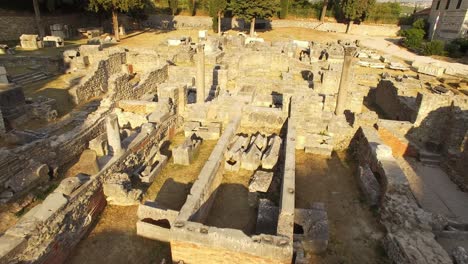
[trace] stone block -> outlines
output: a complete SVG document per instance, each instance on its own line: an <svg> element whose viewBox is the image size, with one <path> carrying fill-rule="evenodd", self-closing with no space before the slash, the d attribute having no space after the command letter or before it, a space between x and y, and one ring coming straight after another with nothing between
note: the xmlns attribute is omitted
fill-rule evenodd
<svg viewBox="0 0 468 264"><path fill-rule="evenodd" d="M54 192L50 194L49 194L45 200L38 206L36 211L34 212L33 217L43 222L47 220L59 210L65 206L68 202L68 201L62 193Z"/></svg>
<svg viewBox="0 0 468 264"><path fill-rule="evenodd" d="M241 168L253 171L259 168L261 164L262 151L254 144L242 155L241 160Z"/></svg>
<svg viewBox="0 0 468 264"><path fill-rule="evenodd" d="M147 120L151 123L161 124L162 123L170 117L170 113L168 112L155 111L148 115Z"/></svg>
<svg viewBox="0 0 468 264"><path fill-rule="evenodd" d="M267 192L271 184L271 183L273 176L273 172L268 172L260 170L256 171L249 185L249 192Z"/></svg>
<svg viewBox="0 0 468 264"><path fill-rule="evenodd" d="M140 180L145 183L152 183L165 166L167 164L168 158L168 157L164 155L158 154L156 160L151 166L147 166L145 170L140 175Z"/></svg>
<svg viewBox="0 0 468 264"><path fill-rule="evenodd" d="M20 36L20 43L22 48L25 49L39 49L43 47L43 44L38 35L32 35L24 34Z"/></svg>
<svg viewBox="0 0 468 264"><path fill-rule="evenodd" d="M264 154L262 158L262 168L267 169L273 169L277 162L279 157L280 147L281 149L282 140L280 137L275 135L270 140L269 145Z"/></svg>
<svg viewBox="0 0 468 264"><path fill-rule="evenodd" d="M122 109L122 110L126 112L130 112L138 114L148 114L152 113L157 110L161 110L162 109L158 109L158 103L156 102L143 101L135 100L122 100L118 102L118 106L116 106ZM169 110L168 108L165 112L166 112L170 111Z"/></svg>
<svg viewBox="0 0 468 264"><path fill-rule="evenodd" d="M198 151L202 141L194 135L191 135L193 136L187 138L181 145L173 149L173 152L174 164L186 165L190 165L192 161L194 156Z"/></svg>
<svg viewBox="0 0 468 264"><path fill-rule="evenodd" d="M205 140L214 140L219 139L219 138L221 134L221 124L219 123L210 123L205 126L198 127L195 131L196 131L195 134L199 137Z"/></svg>
<svg viewBox="0 0 468 264"><path fill-rule="evenodd" d="M69 196L82 185L86 182L90 180L90 176L82 174L78 174L77 176L73 177L65 178L60 184L54 191L56 193L61 193L66 196Z"/></svg>
<svg viewBox="0 0 468 264"><path fill-rule="evenodd" d="M142 193L142 191L138 189L132 189L131 181L129 175L125 173L114 173L107 178L103 184L103 190L107 200L110 204L124 206L139 204L139 200Z"/></svg>
<svg viewBox="0 0 468 264"><path fill-rule="evenodd" d="M0 237L0 263L11 263L11 258L19 254L25 249L27 245L27 241L25 238L8 235L3 235L1 236Z"/></svg>
<svg viewBox="0 0 468 264"><path fill-rule="evenodd" d="M295 213L294 222L299 225L303 227L304 232L303 236L299 236L304 249L315 254L323 252L327 249L328 245L329 237L329 230L327 213L323 203L313 203L311 209L295 209Z"/></svg>
<svg viewBox="0 0 468 264"><path fill-rule="evenodd" d="M89 149L95 151L96 155L100 157L100 156L104 156L108 154L107 135L108 134L104 133L89 141Z"/></svg>
<svg viewBox="0 0 468 264"><path fill-rule="evenodd" d="M64 41L61 37L55 36L46 36L43 38L44 46L47 47L64 47Z"/></svg>
<svg viewBox="0 0 468 264"><path fill-rule="evenodd" d="M368 165L363 165L365 166L359 166L359 184L361 189L365 195L368 201L371 206L375 206L379 204L381 189L380 191L380 186L375 176Z"/></svg>
<svg viewBox="0 0 468 264"><path fill-rule="evenodd" d="M425 63L418 63L417 66L418 72L421 73L437 77L443 75L445 71L445 68L438 66L432 63L431 64ZM415 67L415 63L414 62L412 66Z"/></svg>
<svg viewBox="0 0 468 264"><path fill-rule="evenodd" d="M38 183L42 181L47 181L48 177L49 169L47 165L38 163L33 161L29 163L25 164L25 168L20 172L16 174L8 181L7 186L12 189L15 193L22 191L28 188L33 185Z"/></svg>

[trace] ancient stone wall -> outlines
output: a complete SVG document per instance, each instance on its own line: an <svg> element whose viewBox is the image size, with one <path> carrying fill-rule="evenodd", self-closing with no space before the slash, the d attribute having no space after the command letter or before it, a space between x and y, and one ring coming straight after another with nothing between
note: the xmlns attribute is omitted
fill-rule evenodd
<svg viewBox="0 0 468 264"><path fill-rule="evenodd" d="M180 125L179 117L173 116L149 135L134 143L130 149L99 173L93 176L83 184L75 189L59 188L47 197L43 203L36 206L20 219L18 223L7 231L5 235L0 237L0 263L32 262L37 263L62 263L75 246L93 225L106 203L102 190L102 181L114 172L128 172L133 168L127 164L133 164L142 161L152 147L166 138L174 135L176 127Z"/></svg>
<svg viewBox="0 0 468 264"><path fill-rule="evenodd" d="M0 36L0 41L11 40L19 40L19 37L23 34L38 34L38 33L33 13L23 15L12 12L8 14L1 10L0 19ZM70 25L74 28L97 26L99 25L99 21L96 15L90 14L85 15L81 14L72 14L68 15L59 15L57 16L41 15L42 21L45 27L46 34L50 34L50 30L49 26L57 23Z"/></svg>
<svg viewBox="0 0 468 264"><path fill-rule="evenodd" d="M216 192L222 181L222 175L224 167L224 153L235 134L240 124L240 116L234 116L226 128L201 171L197 179L192 187L184 205L180 211L179 215L177 218L178 221L185 221L189 220L194 221L203 222L205 218L208 214L211 208L212 203L215 198Z"/></svg>
<svg viewBox="0 0 468 264"><path fill-rule="evenodd" d="M418 109L417 108L416 97L403 94L410 88L398 84L391 80L381 80L375 90L375 103L384 113L387 118L394 120L409 121L414 122L417 114Z"/></svg>
<svg viewBox="0 0 468 264"><path fill-rule="evenodd" d="M441 263L439 264L451 263L451 260L447 253L436 241L432 230L439 225L437 219L419 207L409 187L409 184L404 173L393 156L391 148L383 144L376 130L371 127L361 127L357 132L354 138L350 149L361 166L369 166L374 175L377 179L381 187L380 212L380 220L387 232L384 242L384 246L390 259L396 263Z"/></svg>
<svg viewBox="0 0 468 264"><path fill-rule="evenodd" d="M17 55L13 56L0 56L0 65L4 66L8 68L20 67L39 66L42 71L57 72L63 68L63 61L60 57L40 56L26 56Z"/></svg>
<svg viewBox="0 0 468 264"><path fill-rule="evenodd" d="M108 59L98 61L100 62L91 67L95 67L91 71L92 73L88 75L77 85L71 88L69 92L72 96L75 103L80 104L84 103L107 92L108 88L108 81L110 76L117 73L121 71L122 67L120 66L124 63L123 59L124 55L121 53L117 53L109 55Z"/></svg>

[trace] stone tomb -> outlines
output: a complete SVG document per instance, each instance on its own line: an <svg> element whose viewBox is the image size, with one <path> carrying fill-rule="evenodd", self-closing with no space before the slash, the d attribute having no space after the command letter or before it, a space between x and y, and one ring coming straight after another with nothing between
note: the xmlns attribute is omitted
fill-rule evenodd
<svg viewBox="0 0 468 264"><path fill-rule="evenodd" d="M43 43L40 39L38 35L32 35L24 34L20 36L20 43L22 48L25 49L38 49L43 48Z"/></svg>

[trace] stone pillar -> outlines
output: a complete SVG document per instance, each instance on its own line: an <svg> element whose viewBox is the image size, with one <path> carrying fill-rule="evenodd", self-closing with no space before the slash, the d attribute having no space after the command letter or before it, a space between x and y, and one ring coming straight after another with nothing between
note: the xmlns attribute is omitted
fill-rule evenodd
<svg viewBox="0 0 468 264"><path fill-rule="evenodd" d="M6 133L5 123L4 122L3 116L1 110L0 111L0 136Z"/></svg>
<svg viewBox="0 0 468 264"><path fill-rule="evenodd" d="M205 62L204 45L200 43L197 47L196 62L197 72L196 79L197 101L197 103L204 103L205 101Z"/></svg>
<svg viewBox="0 0 468 264"><path fill-rule="evenodd" d="M187 102L187 87L184 85L178 89L178 104L177 111L180 116L185 110Z"/></svg>
<svg viewBox="0 0 468 264"><path fill-rule="evenodd" d="M352 65L353 57L356 47L344 47L344 54L345 52L344 58L339 88L338 93L337 102L335 112L336 115L342 114L344 113L347 97L349 83L352 82Z"/></svg>
<svg viewBox="0 0 468 264"><path fill-rule="evenodd" d="M122 152L122 149L120 136L120 132L117 115L115 113L111 113L106 119L106 126L107 136L109 148L109 153L112 153L114 156Z"/></svg>

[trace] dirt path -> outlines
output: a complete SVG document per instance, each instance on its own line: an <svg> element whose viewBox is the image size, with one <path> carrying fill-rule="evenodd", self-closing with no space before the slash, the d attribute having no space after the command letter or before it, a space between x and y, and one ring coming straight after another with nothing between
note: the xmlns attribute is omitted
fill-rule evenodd
<svg viewBox="0 0 468 264"><path fill-rule="evenodd" d="M412 191L422 208L427 211L443 215L455 221L468 224L468 193L460 191L456 185L452 182L447 174L439 167L433 167L425 166L413 159L405 160L399 157L398 161L408 179Z"/></svg>
<svg viewBox="0 0 468 264"><path fill-rule="evenodd" d="M357 180L348 164L344 162L344 154L334 155L330 160L320 156L306 154L302 151L296 151L296 208L310 208L310 204L314 202L324 202L328 214L330 234L330 239L327 251L320 255L313 256L311 263L325 263L330 264L341 263L374 264L390 263L386 257L380 242L383 236L383 231L373 213L365 203L359 189Z"/></svg>

